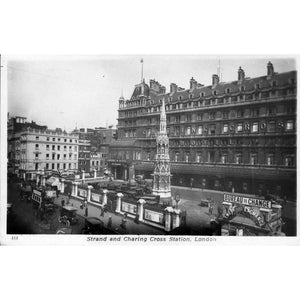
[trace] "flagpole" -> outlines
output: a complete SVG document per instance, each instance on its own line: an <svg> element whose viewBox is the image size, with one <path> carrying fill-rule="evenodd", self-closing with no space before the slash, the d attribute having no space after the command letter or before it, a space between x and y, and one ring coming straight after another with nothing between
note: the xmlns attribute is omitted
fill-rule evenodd
<svg viewBox="0 0 300 300"><path fill-rule="evenodd" d="M141 77L141 82L143 82L143 59L141 59L142 68Z"/></svg>

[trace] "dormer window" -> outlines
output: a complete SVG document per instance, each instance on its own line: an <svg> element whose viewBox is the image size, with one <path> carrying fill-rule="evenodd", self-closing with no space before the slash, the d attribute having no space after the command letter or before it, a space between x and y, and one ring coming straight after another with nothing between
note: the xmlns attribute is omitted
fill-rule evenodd
<svg viewBox="0 0 300 300"><path fill-rule="evenodd" d="M192 93L191 95L190 93L189 98L192 99L193 97Z"/></svg>
<svg viewBox="0 0 300 300"><path fill-rule="evenodd" d="M241 91L244 92L245 91L245 87L243 86L241 86Z"/></svg>
<svg viewBox="0 0 300 300"><path fill-rule="evenodd" d="M228 87L226 90L227 95L228 94L230 93L230 89Z"/></svg>
<svg viewBox="0 0 300 300"><path fill-rule="evenodd" d="M217 95L217 91L215 91L217 90L213 91L213 95Z"/></svg>
<svg viewBox="0 0 300 300"><path fill-rule="evenodd" d="M205 93L203 92L201 92L201 97L204 97L205 95Z"/></svg>
<svg viewBox="0 0 300 300"><path fill-rule="evenodd" d="M259 89L260 87L259 83L258 85L257 83L255 86L256 89Z"/></svg>
<svg viewBox="0 0 300 300"><path fill-rule="evenodd" d="M278 86L277 85L276 81L272 81L272 86L274 87Z"/></svg>
<svg viewBox="0 0 300 300"><path fill-rule="evenodd" d="M178 100L182 100L182 96L180 96L179 95Z"/></svg>

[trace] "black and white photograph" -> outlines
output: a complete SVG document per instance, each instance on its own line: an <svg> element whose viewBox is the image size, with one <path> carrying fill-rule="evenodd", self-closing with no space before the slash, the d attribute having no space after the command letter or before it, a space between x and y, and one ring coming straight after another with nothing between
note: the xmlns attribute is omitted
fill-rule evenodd
<svg viewBox="0 0 300 300"><path fill-rule="evenodd" d="M87 235L87 241L162 242L180 241L184 242L213 241L218 237L297 237L296 113L297 109L297 65L295 56L249 56L157 55L15 56L1 56L1 76L5 83L7 99L7 175L6 235Z"/></svg>
<svg viewBox="0 0 300 300"><path fill-rule="evenodd" d="M299 140L297 136L299 120L298 90L300 9L297 1L179 0L81 1L1 0L0 41L0 299L119 299L123 300L192 299L250 300L299 298L299 234L298 175Z"/></svg>

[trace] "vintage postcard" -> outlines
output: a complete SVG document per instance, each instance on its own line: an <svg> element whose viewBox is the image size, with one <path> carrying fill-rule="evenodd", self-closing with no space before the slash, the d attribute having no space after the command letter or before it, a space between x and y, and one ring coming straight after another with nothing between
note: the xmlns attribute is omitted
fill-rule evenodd
<svg viewBox="0 0 300 300"><path fill-rule="evenodd" d="M1 55L1 245L46 244L89 244L93 245L114 244L192 245L237 244L299 244L297 210L297 56L237 56L165 55L17 56Z"/></svg>

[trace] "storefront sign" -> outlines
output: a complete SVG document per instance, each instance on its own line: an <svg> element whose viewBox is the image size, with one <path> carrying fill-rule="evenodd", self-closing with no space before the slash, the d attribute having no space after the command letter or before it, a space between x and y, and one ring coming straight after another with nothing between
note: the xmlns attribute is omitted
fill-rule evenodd
<svg viewBox="0 0 300 300"><path fill-rule="evenodd" d="M163 224L163 221L164 217L163 213L158 213L160 212L153 211L146 209L145 208L145 213L144 218L147 220L158 223Z"/></svg>
<svg viewBox="0 0 300 300"><path fill-rule="evenodd" d="M42 195L41 197L42 193L41 192L37 190L33 190L32 196L32 200L37 202L37 203L41 204L42 200Z"/></svg>
<svg viewBox="0 0 300 300"><path fill-rule="evenodd" d="M100 194L92 193L91 194L91 200L93 201L100 202L101 204L102 200L101 202L102 199L100 198L102 198Z"/></svg>
<svg viewBox="0 0 300 300"><path fill-rule="evenodd" d="M124 211L132 214L136 214L137 212L137 205L136 205L129 203L123 201L122 204L122 211Z"/></svg>
<svg viewBox="0 0 300 300"><path fill-rule="evenodd" d="M78 192L79 196L83 197L87 197L87 191L83 189L78 189Z"/></svg>
<svg viewBox="0 0 300 300"><path fill-rule="evenodd" d="M258 199L254 198L246 197L240 195L232 194L224 194L224 201L227 202L235 203L237 204L251 206L255 206L261 208L272 208L272 206L271 201L266 200L262 199Z"/></svg>
<svg viewBox="0 0 300 300"><path fill-rule="evenodd" d="M264 224L264 220L262 216L260 215L259 211L256 210L251 207L247 206L245 206L244 209L245 213L248 213L251 218L257 223L258 223L259 226L263 226Z"/></svg>

